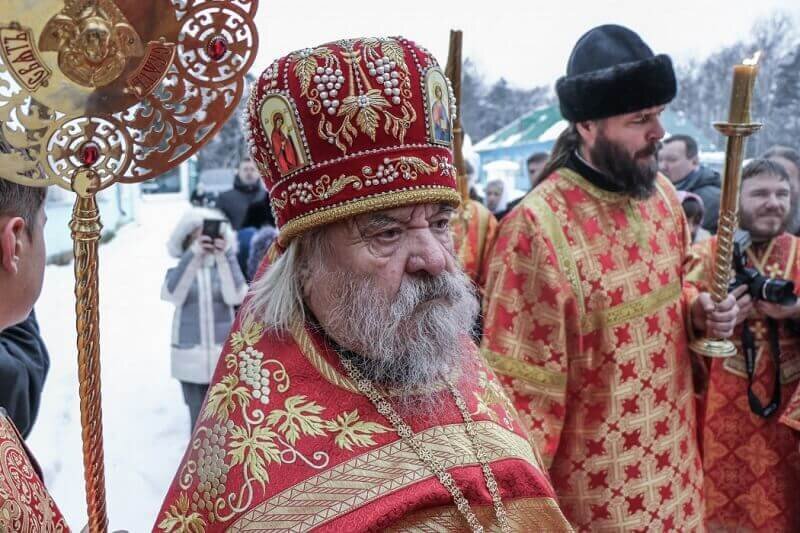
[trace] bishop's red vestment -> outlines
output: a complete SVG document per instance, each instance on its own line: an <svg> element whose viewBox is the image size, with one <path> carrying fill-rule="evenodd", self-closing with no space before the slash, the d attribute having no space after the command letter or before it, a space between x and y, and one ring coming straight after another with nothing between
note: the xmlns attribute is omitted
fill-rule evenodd
<svg viewBox="0 0 800 533"><path fill-rule="evenodd" d="M159 514L154 532L202 531L365 531L412 529L462 531L467 527L446 489L346 375L335 352L322 336L303 326L295 327L291 336L280 337L255 324L242 328L237 322L224 350L199 422ZM474 419L478 437L486 451L515 531L569 531L569 527L557 506L547 475L494 375L483 366L476 376L461 375L457 384ZM488 527L495 522L492 501L463 419L449 394L442 390L440 410L431 419L405 419L422 441L452 474L479 519Z"/></svg>

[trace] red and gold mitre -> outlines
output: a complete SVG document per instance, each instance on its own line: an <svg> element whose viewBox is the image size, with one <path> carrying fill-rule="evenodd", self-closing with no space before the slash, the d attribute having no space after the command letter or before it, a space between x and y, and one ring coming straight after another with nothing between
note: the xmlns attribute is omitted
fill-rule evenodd
<svg viewBox="0 0 800 533"><path fill-rule="evenodd" d="M456 205L460 202L452 159L452 124L455 102L450 84L436 61L428 51L407 39L397 37L346 39L294 52L275 61L260 77L251 92L245 124L251 154L259 168L270 195L271 205L280 231L279 240L282 245L309 229L359 214L412 204L437 202Z"/></svg>

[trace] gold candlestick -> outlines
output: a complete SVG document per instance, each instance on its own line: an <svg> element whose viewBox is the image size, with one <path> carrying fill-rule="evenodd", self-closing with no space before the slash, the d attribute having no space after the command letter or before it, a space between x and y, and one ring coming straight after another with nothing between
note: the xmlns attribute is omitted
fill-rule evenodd
<svg viewBox="0 0 800 533"><path fill-rule="evenodd" d="M751 122L750 107L756 74L758 70L757 63L760 53L756 53L753 58L735 66L730 109L728 122L715 123L714 127L727 138L724 178L721 194L718 224L717 247L710 292L714 302L718 303L726 298L731 276L733 245L733 237L738 225L739 198L741 181L741 169L746 138L760 129L763 124ZM704 356L721 358L734 356L738 351L732 341L720 339L698 338L691 343L690 348L695 352Z"/></svg>

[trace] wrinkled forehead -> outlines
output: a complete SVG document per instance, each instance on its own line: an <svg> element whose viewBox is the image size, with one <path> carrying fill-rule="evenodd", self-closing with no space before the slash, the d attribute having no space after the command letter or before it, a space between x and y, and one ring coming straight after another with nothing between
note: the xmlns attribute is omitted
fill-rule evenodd
<svg viewBox="0 0 800 533"><path fill-rule="evenodd" d="M451 214L455 210L450 204L434 203L427 203L425 204L417 204L377 211L356 216L349 221L358 227L362 227L377 225L400 224L409 224L413 222L423 221L442 214Z"/></svg>

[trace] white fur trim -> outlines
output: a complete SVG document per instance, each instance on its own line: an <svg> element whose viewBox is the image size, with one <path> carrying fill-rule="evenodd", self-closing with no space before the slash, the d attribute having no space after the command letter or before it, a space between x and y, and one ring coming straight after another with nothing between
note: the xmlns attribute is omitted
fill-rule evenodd
<svg viewBox="0 0 800 533"><path fill-rule="evenodd" d="M181 257L184 252L182 246L185 239L193 232L197 229L202 227L203 219L217 219L227 221L223 226L223 231L228 243L228 249L233 249L235 253L238 249L236 234L230 223L221 211L214 209L198 207L192 207L183 215L172 233L167 244L168 251L170 255L177 258Z"/></svg>

